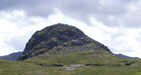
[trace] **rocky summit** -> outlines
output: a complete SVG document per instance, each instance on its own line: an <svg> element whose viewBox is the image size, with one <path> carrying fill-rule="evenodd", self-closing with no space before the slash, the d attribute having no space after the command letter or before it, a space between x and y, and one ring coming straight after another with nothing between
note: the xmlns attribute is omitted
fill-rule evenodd
<svg viewBox="0 0 141 75"><path fill-rule="evenodd" d="M66 54L74 51L79 51L88 50L92 49L90 50L98 50L103 49L109 52L110 53L111 53L109 49L107 47L100 43L92 39L83 33L82 31L75 27L70 25L58 23L58 24L53 25L45 28L39 31L38 31L34 34L26 45L25 49L21 57L19 58L22 59L27 59L27 58L40 55L44 53L48 53L48 55L50 55L58 53Z"/></svg>

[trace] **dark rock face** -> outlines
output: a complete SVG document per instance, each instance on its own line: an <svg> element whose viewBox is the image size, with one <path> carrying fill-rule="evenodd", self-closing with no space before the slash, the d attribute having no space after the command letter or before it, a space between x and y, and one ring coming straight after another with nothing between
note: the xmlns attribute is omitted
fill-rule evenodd
<svg viewBox="0 0 141 75"><path fill-rule="evenodd" d="M75 40L73 41L77 43L78 41L79 43L78 39L80 39L80 40L87 37L85 34L78 29L74 27L61 24L56 24L58 25L51 26L44 29L40 31L37 31L32 37L29 42L28 42L26 47L25 50L29 50L31 49L36 45L41 44L42 47L48 47L50 49L54 47L55 46L59 45L63 45L65 41L66 42L71 40Z"/></svg>
<svg viewBox="0 0 141 75"><path fill-rule="evenodd" d="M84 46L90 43L95 43L96 47L105 49L110 52L110 51L107 47L100 43L94 40L93 40L87 36L81 31L78 28L71 26L63 24L59 24L61 23L57 24L56 24L52 26L47 27L40 31L37 31L32 37L27 44L25 49L21 57L19 58L22 59L27 59L27 58L39 55L49 51L57 47L63 47L68 48L66 47L80 46ZM56 50L57 52L57 49Z"/></svg>

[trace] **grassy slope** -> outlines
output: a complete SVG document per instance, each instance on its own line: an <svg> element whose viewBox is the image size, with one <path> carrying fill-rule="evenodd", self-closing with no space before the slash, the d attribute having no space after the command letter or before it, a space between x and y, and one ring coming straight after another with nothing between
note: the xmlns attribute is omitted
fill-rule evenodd
<svg viewBox="0 0 141 75"><path fill-rule="evenodd" d="M96 51L90 50L86 50L88 51L75 52L69 53L71 54L64 55L60 54L56 54L52 56L47 56L47 54L45 54L41 56L31 58L21 62L22 61L10 61L0 60L0 75L141 75L141 61L138 59L120 58L118 58L108 53L107 51L103 50L94 50ZM64 68L66 67L70 67L68 66L73 65L75 64L82 64L84 65L79 67L75 67L73 70L68 70ZM52 64L60 64L64 65L63 67L49 66L47 66ZM89 66L84 66L86 64L98 64L103 66L97 66L93 65ZM127 65L125 64L130 64L128 63L132 63L132 65Z"/></svg>

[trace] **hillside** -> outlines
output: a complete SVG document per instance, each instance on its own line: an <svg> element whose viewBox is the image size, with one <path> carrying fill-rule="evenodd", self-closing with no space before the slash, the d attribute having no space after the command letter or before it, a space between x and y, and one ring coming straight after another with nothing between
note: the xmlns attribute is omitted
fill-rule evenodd
<svg viewBox="0 0 141 75"><path fill-rule="evenodd" d="M40 31L37 31L31 38L27 44L22 56L21 57L20 59L25 59L35 56L42 55L40 54L48 53L48 55L57 54L59 53L64 54L70 53L74 51L77 52L75 51L92 50L104 50L108 52L110 54L112 54L108 48L102 44L92 39L85 35L82 31L75 27L66 25L64 24L60 24L60 23L49 27L47 27Z"/></svg>
<svg viewBox="0 0 141 75"><path fill-rule="evenodd" d="M59 23L45 28L41 30L36 32L31 38L26 45L25 49L22 55L21 55L17 61L12 61L0 60L0 75L141 75L141 60L137 58L129 58L121 56L114 55L106 46L101 43L97 41L92 39L83 33L82 31L75 27L68 25Z"/></svg>

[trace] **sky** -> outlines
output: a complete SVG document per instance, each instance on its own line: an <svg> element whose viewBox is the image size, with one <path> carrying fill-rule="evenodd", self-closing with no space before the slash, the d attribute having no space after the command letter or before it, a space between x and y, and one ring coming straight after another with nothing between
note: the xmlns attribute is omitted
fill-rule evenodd
<svg viewBox="0 0 141 75"><path fill-rule="evenodd" d="M85 34L109 47L113 53L122 53L122 54L134 57L139 57L141 58L141 23L141 0L0 0L0 56L6 55L14 52L23 51L26 44L30 38L37 30L41 30L45 27L58 23L63 23L67 24L72 25L82 30Z"/></svg>

